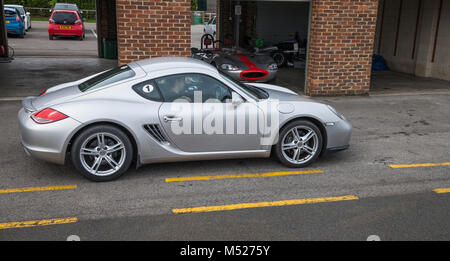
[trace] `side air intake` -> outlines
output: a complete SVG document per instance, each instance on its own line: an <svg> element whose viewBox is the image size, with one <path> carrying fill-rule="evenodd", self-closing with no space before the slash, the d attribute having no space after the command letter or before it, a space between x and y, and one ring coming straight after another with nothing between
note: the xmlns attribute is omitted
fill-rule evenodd
<svg viewBox="0 0 450 261"><path fill-rule="evenodd" d="M167 142L167 140L162 133L160 128L159 124L148 124L144 125L144 127L149 134L156 140L161 143L163 143Z"/></svg>

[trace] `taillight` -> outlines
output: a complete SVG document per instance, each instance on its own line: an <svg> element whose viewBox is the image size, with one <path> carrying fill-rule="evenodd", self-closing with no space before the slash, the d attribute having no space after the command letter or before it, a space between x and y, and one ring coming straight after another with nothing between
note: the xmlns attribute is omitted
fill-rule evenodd
<svg viewBox="0 0 450 261"><path fill-rule="evenodd" d="M45 124L54 122L67 118L68 116L64 114L50 108L46 108L30 116L36 123L41 124Z"/></svg>
<svg viewBox="0 0 450 261"><path fill-rule="evenodd" d="M14 20L19 21L20 21L20 16L18 15L16 15L16 19Z"/></svg>
<svg viewBox="0 0 450 261"><path fill-rule="evenodd" d="M55 21L53 19L49 19L49 23L54 24L55 24Z"/></svg>
<svg viewBox="0 0 450 261"><path fill-rule="evenodd" d="M48 90L44 90L43 92L38 95L39 96L40 96L44 95L47 91Z"/></svg>
<svg viewBox="0 0 450 261"><path fill-rule="evenodd" d="M78 19L78 20L75 21L76 26L77 25L79 25L83 22L82 21Z"/></svg>

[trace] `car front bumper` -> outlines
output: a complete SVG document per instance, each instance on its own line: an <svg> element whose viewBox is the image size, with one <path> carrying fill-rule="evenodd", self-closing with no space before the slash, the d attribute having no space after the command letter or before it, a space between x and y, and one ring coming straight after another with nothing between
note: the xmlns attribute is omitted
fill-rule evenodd
<svg viewBox="0 0 450 261"><path fill-rule="evenodd" d="M347 149L349 147L352 130L352 126L350 122L346 119L341 120L333 123L333 125L325 125L326 130L327 134L327 151L338 151Z"/></svg>
<svg viewBox="0 0 450 261"><path fill-rule="evenodd" d="M39 159L59 164L65 164L66 149L68 144L68 140L71 136L74 130L82 124L72 118L68 118L48 124L38 124L30 118L31 114L27 112L22 108L18 114L20 133L20 140L27 154Z"/></svg>
<svg viewBox="0 0 450 261"><path fill-rule="evenodd" d="M258 82L262 83L264 82L268 82L276 78L277 70L269 70L267 71L268 73L266 77L261 79L254 80L254 81L241 78L241 73L245 70L230 71L226 71L220 70L224 73L228 75L234 79L235 80L245 82Z"/></svg>

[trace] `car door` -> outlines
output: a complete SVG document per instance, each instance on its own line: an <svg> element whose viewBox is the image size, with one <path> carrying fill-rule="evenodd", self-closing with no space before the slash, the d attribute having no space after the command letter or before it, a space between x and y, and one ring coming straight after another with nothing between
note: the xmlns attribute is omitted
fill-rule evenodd
<svg viewBox="0 0 450 261"><path fill-rule="evenodd" d="M155 82L163 97L163 102L159 110L159 116L161 125L172 143L181 150L187 152L210 152L249 151L261 149L260 134L258 130L258 117L263 112L253 103L245 101L238 105L231 103L232 94L233 90L220 80L204 74L194 73L172 75L156 79Z"/></svg>

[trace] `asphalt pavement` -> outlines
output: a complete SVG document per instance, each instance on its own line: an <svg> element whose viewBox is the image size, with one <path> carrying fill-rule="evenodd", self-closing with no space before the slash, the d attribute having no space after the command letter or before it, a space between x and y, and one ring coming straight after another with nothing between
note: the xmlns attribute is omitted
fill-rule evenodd
<svg viewBox="0 0 450 261"><path fill-rule="evenodd" d="M402 94L390 92L375 96L310 98L331 105L346 116L354 126L349 150L325 155L308 167L299 170L286 168L274 159L246 159L182 162L146 165L138 169L131 169L117 181L105 183L90 182L82 177L70 163L62 167L26 156L20 143L17 118L22 97L36 94L56 84L78 79L113 66L116 62L92 57L52 56L32 56L19 56L10 64L0 64L0 118L0 214L0 240L65 240L70 236L75 236L81 240L307 240L366 240L370 236L376 236L382 240L450 240L450 92L422 94L402 86ZM63 40L59 43L76 43L71 40Z"/></svg>
<svg viewBox="0 0 450 261"><path fill-rule="evenodd" d="M85 180L71 165L60 166L40 161L26 156L19 142L16 115L21 102L11 101L0 102L0 114L4 123L0 126L1 188L6 193L0 193L0 229L0 239L21 240L26 238L63 240L73 233L86 240L103 239L180 239L193 240L284 239L365 240L371 233L388 240L450 239L449 227L450 193L435 193L435 189L450 188L449 167L450 124L450 95L413 95L409 96L361 97L341 97L316 99L332 105L349 118L355 128L349 150L324 156L303 171L321 170L317 173L268 177L238 178L166 182L170 178L291 171L272 159L250 159L182 162L147 165L137 170L131 170L119 180L106 183L96 183ZM175 214L177 209L231 205L261 202L288 202L284 205L264 206L223 211L218 208L211 212ZM18 192L11 189L45 187L49 186L72 186L67 189L52 189L41 191ZM400 168L393 168L388 165L435 163L437 165ZM21 228L23 221L36 221L37 227ZM300 204L288 205L291 200L300 200ZM39 220L42 224L67 223L40 227ZM11 222L20 222L11 228ZM345 200L345 196L352 196L350 200ZM338 198L334 202L326 198Z"/></svg>

